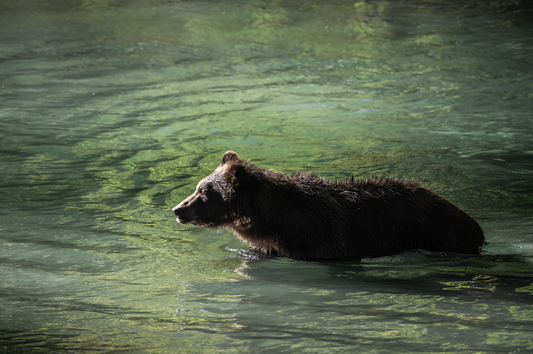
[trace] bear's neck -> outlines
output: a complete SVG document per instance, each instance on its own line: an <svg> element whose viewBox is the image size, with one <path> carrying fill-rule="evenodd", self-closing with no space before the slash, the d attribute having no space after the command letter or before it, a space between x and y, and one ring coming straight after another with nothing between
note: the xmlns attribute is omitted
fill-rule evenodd
<svg viewBox="0 0 533 354"><path fill-rule="evenodd" d="M238 200L241 205L238 205L234 212L235 217L234 222L231 228L240 239L268 254L279 251L280 235L287 235L287 223L291 223L291 212L290 208L291 202L295 200L297 191L293 183L284 176L276 172L270 171L259 171L263 173L250 174L248 183L242 187Z"/></svg>

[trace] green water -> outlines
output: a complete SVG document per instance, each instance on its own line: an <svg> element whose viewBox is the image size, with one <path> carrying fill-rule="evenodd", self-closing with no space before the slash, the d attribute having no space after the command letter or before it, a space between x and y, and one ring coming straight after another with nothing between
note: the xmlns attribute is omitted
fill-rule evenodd
<svg viewBox="0 0 533 354"><path fill-rule="evenodd" d="M1 1L0 10L0 352L275 353L530 353L533 349L533 39L532 11L526 2L376 1L223 1ZM313 263L279 258L259 259L230 233L219 230L203 230L177 224L170 209L191 193L198 181L217 167L224 151L231 149L261 166L288 172L298 169L334 178L392 175L412 178L457 204L478 220L490 242L479 257L414 252L347 263Z"/></svg>

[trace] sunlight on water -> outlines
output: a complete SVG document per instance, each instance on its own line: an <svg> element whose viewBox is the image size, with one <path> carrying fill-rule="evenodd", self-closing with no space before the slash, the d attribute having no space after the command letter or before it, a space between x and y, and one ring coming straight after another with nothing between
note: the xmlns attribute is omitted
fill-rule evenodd
<svg viewBox="0 0 533 354"><path fill-rule="evenodd" d="M368 2L360 1L306 2L65 1L45 2L4 0L0 5L0 288L0 352L126 351L131 352L264 352L363 353L416 352L531 352L533 325L533 187L533 100L531 7L520 1L480 2ZM385 174L413 178L461 207L478 220L489 242L479 257L417 251L354 262L318 263L259 257L228 232L178 225L170 209L191 193L199 180L214 170L225 151L231 149L260 166L288 173L294 170L311 171L331 179Z"/></svg>

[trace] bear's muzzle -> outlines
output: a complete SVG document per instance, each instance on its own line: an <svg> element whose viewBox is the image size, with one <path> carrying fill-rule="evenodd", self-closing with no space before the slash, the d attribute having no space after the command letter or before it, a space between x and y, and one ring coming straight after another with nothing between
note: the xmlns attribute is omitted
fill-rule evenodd
<svg viewBox="0 0 533 354"><path fill-rule="evenodd" d="M179 223L181 223L180 218L180 214L179 205L175 206L172 210L176 216L176 221Z"/></svg>
<svg viewBox="0 0 533 354"><path fill-rule="evenodd" d="M176 220L177 222L182 224L186 224L191 222L187 217L187 208L182 205L184 203L183 202L173 208L172 210L176 216Z"/></svg>
<svg viewBox="0 0 533 354"><path fill-rule="evenodd" d="M176 216L176 222L183 224L196 224L197 214L196 209L198 208L198 204L201 199L196 191L195 193L184 200L179 204L172 209L172 210Z"/></svg>

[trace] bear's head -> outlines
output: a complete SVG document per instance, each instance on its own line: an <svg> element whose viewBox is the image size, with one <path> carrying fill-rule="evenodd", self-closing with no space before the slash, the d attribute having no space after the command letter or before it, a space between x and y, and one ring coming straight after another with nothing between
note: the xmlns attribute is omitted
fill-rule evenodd
<svg viewBox="0 0 533 354"><path fill-rule="evenodd" d="M176 216L177 222L184 224L192 224L199 227L206 227L210 228L223 227L227 225L233 221L232 210L232 201L234 200L239 188L239 181L243 179L247 163L239 158L237 154L232 151L227 151L222 158L222 163L208 176L202 179L197 185L194 193L172 209Z"/></svg>

